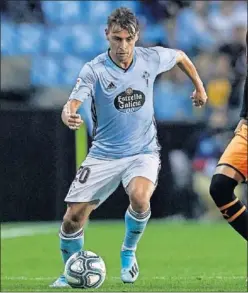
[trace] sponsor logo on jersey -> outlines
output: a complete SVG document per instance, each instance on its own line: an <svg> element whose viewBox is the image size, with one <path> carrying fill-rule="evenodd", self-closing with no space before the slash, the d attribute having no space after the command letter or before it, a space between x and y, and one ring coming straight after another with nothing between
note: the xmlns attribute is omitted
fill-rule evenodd
<svg viewBox="0 0 248 293"><path fill-rule="evenodd" d="M137 111L144 105L145 101L145 96L143 92L136 90L131 89L133 88L127 88L126 91L121 93L115 98L114 103L115 106L118 111L125 113L135 112Z"/></svg>
<svg viewBox="0 0 248 293"><path fill-rule="evenodd" d="M110 90L116 88L115 84L112 82L111 81L107 88L107 90Z"/></svg>

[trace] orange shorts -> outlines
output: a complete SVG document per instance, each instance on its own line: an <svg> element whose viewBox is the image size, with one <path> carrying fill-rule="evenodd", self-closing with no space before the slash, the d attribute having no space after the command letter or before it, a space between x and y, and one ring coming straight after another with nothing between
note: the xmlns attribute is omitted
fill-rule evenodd
<svg viewBox="0 0 248 293"><path fill-rule="evenodd" d="M235 132L235 135L225 150L219 161L217 166L222 165L226 165L231 167L241 174L244 178L244 180L247 180L248 176L248 169L247 167L248 163L247 156L248 148L247 133L248 129L246 124L242 124L242 126L238 128Z"/></svg>

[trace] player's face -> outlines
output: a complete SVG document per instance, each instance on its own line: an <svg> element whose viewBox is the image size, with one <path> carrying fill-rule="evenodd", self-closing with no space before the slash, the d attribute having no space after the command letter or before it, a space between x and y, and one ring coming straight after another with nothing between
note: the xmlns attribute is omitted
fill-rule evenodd
<svg viewBox="0 0 248 293"><path fill-rule="evenodd" d="M110 46L111 54L118 62L123 63L127 62L131 59L132 61L134 46L135 48L135 44L138 39L138 34L132 35L126 30L119 27L114 26L107 30L106 31L106 36Z"/></svg>

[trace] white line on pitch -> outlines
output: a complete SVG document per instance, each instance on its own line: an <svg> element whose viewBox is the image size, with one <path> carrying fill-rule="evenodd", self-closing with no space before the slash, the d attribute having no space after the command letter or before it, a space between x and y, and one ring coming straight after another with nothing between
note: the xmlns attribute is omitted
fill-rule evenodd
<svg viewBox="0 0 248 293"><path fill-rule="evenodd" d="M33 225L21 227L15 227L5 228L1 230L1 238L4 239L15 238L19 237L36 235L43 234L48 234L52 232L57 228L58 231L59 229L59 225L57 224L42 224L40 225Z"/></svg>
<svg viewBox="0 0 248 293"><path fill-rule="evenodd" d="M154 276L156 277L145 278L141 278L141 280L143 279L162 280L196 280L194 279L199 280L206 279L204 280L212 279L210 280L219 279L225 280L232 279L244 279L245 281L246 277L244 276L201 276L181 277L167 276L169 277L161 276ZM2 280L21 280L30 281L34 280L39 281L46 281L52 280L57 278L55 277L28 277L24 276L10 277L6 276L5 278L3 275ZM120 277L116 277L114 276L109 278L115 280L120 279ZM107 279L108 279L108 277L106 278Z"/></svg>

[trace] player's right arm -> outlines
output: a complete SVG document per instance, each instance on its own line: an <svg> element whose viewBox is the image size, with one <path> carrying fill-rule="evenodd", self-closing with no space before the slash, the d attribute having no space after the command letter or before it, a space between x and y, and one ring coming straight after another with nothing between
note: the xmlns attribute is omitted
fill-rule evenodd
<svg viewBox="0 0 248 293"><path fill-rule="evenodd" d="M64 105L63 110L61 116L63 123L71 129L74 130L78 130L82 124L83 122L80 115L76 113L82 103L82 102L72 99L74 100L70 100Z"/></svg>
<svg viewBox="0 0 248 293"><path fill-rule="evenodd" d="M91 63L86 63L81 70L75 86L73 89L68 101L64 106L62 111L61 118L64 124L70 128L70 129L75 130L79 129L83 121L77 111L85 99L94 96L95 79L95 75L90 64Z"/></svg>

